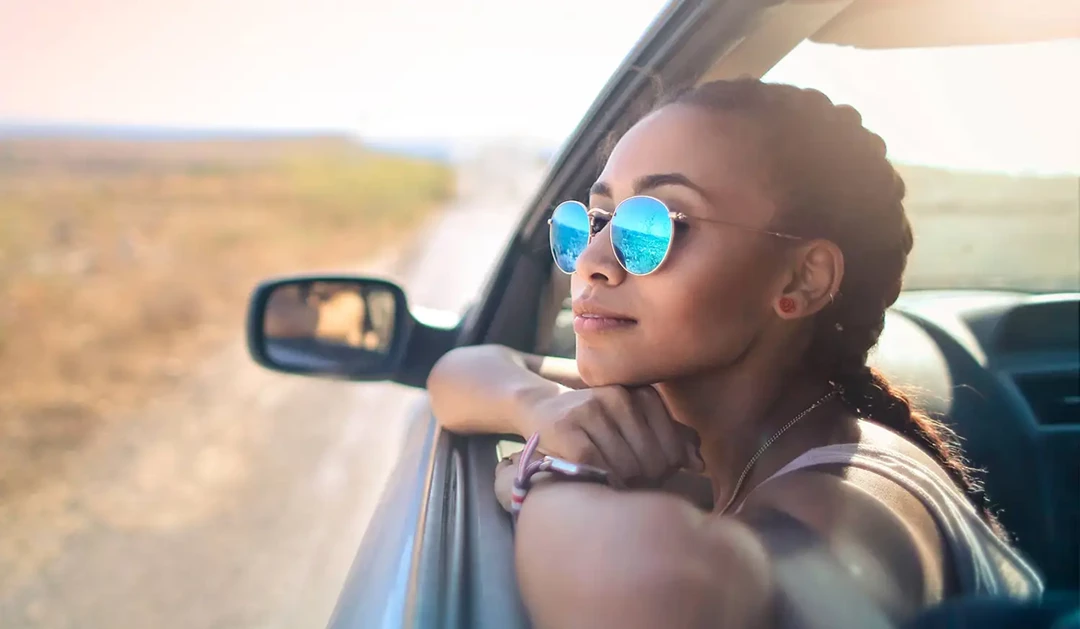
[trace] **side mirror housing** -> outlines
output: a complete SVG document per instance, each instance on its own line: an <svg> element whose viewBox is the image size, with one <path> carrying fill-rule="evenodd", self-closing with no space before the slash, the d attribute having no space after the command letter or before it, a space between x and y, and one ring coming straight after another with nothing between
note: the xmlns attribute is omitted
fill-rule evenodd
<svg viewBox="0 0 1080 629"><path fill-rule="evenodd" d="M455 315L434 317L442 325L431 325L417 320L410 311L405 293L396 283L378 278L335 275L301 275L263 281L255 288L250 299L247 320L247 345L253 360L261 366L285 373L352 381L392 381L423 388L428 373L436 360L454 346L460 321Z"/></svg>

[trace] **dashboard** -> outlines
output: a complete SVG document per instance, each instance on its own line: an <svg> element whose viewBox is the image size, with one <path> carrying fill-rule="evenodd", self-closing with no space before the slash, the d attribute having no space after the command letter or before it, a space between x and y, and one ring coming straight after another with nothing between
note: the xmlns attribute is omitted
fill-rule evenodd
<svg viewBox="0 0 1080 629"><path fill-rule="evenodd" d="M970 464L980 470L987 494L1017 546L1042 570L1049 589L1077 589L1080 569L1080 420L1080 293L1039 295L1005 292L962 291L920 291L903 294L887 315L885 328L870 361L894 383L908 392L920 407L946 423L958 434Z"/></svg>

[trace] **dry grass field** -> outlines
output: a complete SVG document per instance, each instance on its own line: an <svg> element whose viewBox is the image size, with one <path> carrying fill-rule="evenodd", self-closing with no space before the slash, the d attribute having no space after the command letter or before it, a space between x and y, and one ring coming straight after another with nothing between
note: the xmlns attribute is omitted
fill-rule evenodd
<svg viewBox="0 0 1080 629"><path fill-rule="evenodd" d="M446 164L369 151L343 138L177 141L0 140L0 499L23 489L106 422L158 395L187 374L199 358L240 335L246 299L253 284L267 275L310 269L351 267L404 238L455 192L453 174Z"/></svg>

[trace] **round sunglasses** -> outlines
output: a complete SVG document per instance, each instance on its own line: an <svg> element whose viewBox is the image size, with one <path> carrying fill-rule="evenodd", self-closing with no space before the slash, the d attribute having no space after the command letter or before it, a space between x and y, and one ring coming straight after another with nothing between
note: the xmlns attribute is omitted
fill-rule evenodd
<svg viewBox="0 0 1080 629"><path fill-rule="evenodd" d="M611 228L610 236L613 251L620 264L628 273L638 276L648 275L658 270L668 258L673 244L676 224L700 221L729 226L751 232L792 240L802 240L796 235L753 228L726 221L696 217L673 211L663 202L653 197L641 195L628 198L619 203L613 213L598 209L590 210L580 201L565 201L557 206L548 222L551 251L556 265L565 274L575 273L578 260L591 240L608 224Z"/></svg>

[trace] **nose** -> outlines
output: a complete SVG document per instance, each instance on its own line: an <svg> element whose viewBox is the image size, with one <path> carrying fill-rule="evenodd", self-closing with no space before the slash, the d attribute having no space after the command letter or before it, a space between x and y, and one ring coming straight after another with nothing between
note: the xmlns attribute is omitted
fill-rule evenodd
<svg viewBox="0 0 1080 629"><path fill-rule="evenodd" d="M609 286L615 286L622 283L628 275L615 256L611 241L611 229L609 224L603 227L590 241L578 259L575 275L589 284L603 284Z"/></svg>

